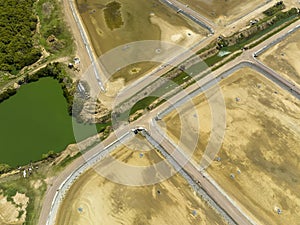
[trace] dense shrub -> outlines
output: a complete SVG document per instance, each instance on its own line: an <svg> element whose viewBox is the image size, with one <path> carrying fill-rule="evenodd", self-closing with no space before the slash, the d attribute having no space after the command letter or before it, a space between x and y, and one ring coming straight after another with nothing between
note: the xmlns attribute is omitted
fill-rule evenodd
<svg viewBox="0 0 300 225"><path fill-rule="evenodd" d="M1 71L6 71L10 72L19 70L28 65L30 65L37 61L41 55L41 51L33 46L33 38L34 32L36 28L37 22L37 17L33 13L33 5L36 0L0 0L0 68Z"/></svg>
<svg viewBox="0 0 300 225"><path fill-rule="evenodd" d="M72 36L68 28L64 22L64 15L62 14L61 5L59 1L55 0L39 0L36 6L36 10L39 17L41 24L40 31L41 37L40 44L44 46L47 51L53 54L58 54L69 55L73 53L73 41ZM48 38L52 36L55 37L55 41L49 42Z"/></svg>
<svg viewBox="0 0 300 225"><path fill-rule="evenodd" d="M9 98L9 97L14 95L15 93L16 95L16 89L12 88L10 88L5 91L1 93L0 94L0 102L1 102Z"/></svg>
<svg viewBox="0 0 300 225"><path fill-rule="evenodd" d="M8 172L12 169L11 168L9 165L5 164L0 164L0 174L3 174Z"/></svg>
<svg viewBox="0 0 300 225"><path fill-rule="evenodd" d="M266 16L271 16L284 9L285 9L285 5L284 5L283 1L280 1L275 4L275 5L268 9L263 12Z"/></svg>

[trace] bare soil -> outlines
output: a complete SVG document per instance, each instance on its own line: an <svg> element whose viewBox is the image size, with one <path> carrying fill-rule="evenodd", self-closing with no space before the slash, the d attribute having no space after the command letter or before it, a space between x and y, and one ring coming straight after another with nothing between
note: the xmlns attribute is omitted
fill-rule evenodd
<svg viewBox="0 0 300 225"><path fill-rule="evenodd" d="M219 152L216 156L220 156L220 162L215 161L206 169L213 178L238 205L251 216L262 224L297 224L300 219L300 196L299 192L300 184L300 151L300 102L284 90L253 70L246 68L236 72L220 83L226 105L226 131L222 146ZM211 114L209 105L203 94L194 99L200 122L195 124L193 113L183 107L179 113L173 112L165 118L166 127L170 136L176 141L180 134L180 128L179 115L184 117L184 122L189 124L192 131L194 126L200 126L200 139L196 150L193 156L193 160L199 163L204 151L211 133ZM282 213L278 214L276 209L281 209Z"/></svg>
<svg viewBox="0 0 300 225"><path fill-rule="evenodd" d="M296 32L289 36L281 42L277 44L271 48L259 57L259 59L276 71L277 71L284 77L292 82L296 85L300 86L300 66L299 62L300 56L300 30L296 31Z"/></svg>
<svg viewBox="0 0 300 225"><path fill-rule="evenodd" d="M191 29L200 34L206 34L206 32L199 26L189 21L178 15L172 10L156 0L142 0L138 1L124 0L117 1L122 4L120 9L121 13L121 16L124 23L120 28L113 30L109 29L105 21L103 10L105 9L110 0L91 0L87 1L83 0L79 0L77 3L79 12L90 36L95 50L98 56L117 46L135 41L146 40L162 40L161 32L164 32L161 26L151 22L150 17L153 16L157 17L163 21L168 26L174 28L172 32L177 31L180 33L185 31L183 29ZM172 33L167 37L170 39ZM164 41L167 41L164 36Z"/></svg>
<svg viewBox="0 0 300 225"><path fill-rule="evenodd" d="M26 209L29 199L25 194L16 193L16 195L12 197L12 201L8 201L6 196L3 196L0 189L0 224L2 225L6 225L10 224L19 225L23 224L25 222L26 214ZM19 214L20 210L24 212L20 218Z"/></svg>
<svg viewBox="0 0 300 225"><path fill-rule="evenodd" d="M205 202L195 194L184 178L179 173L169 179L155 185L141 186L126 186L112 182L101 176L95 170L91 169L86 172L74 183L61 204L56 224L58 225L71 224L75 225L102 224L204 224L225 224L218 214ZM112 154L115 159L127 164L138 166L145 166L154 164L164 159L143 138L137 137L138 139L131 140L125 144L117 148ZM140 153L144 154L141 159Z"/></svg>
<svg viewBox="0 0 300 225"><path fill-rule="evenodd" d="M88 33L95 52L97 56L100 56L112 49L116 48L116 47L137 41L150 40L161 40L185 47L189 47L203 39L207 35L207 31L200 26L185 18L175 13L175 11L164 5L157 0L141 0L137 1L127 0L122 0L116 1L121 4L120 13L121 20L124 22L116 29L110 29L106 23L106 19L104 15L104 11L111 0L88 0L90 1L81 0L77 1L78 10ZM132 68L128 67L125 68L126 72L122 71L120 76L120 72L116 74L110 74L113 79L118 79L123 78L126 83L135 80L139 78L151 70L158 66L158 63L154 65L150 62L141 62L139 66L139 72L133 74L129 72Z"/></svg>
<svg viewBox="0 0 300 225"><path fill-rule="evenodd" d="M225 25L233 22L248 14L249 12L254 11L257 7L263 3L262 1L258 0L248 0L244 1L234 0L221 0L223 1L215 0L208 1L206 0L178 0L185 4L189 7L193 9L214 22L220 25Z"/></svg>

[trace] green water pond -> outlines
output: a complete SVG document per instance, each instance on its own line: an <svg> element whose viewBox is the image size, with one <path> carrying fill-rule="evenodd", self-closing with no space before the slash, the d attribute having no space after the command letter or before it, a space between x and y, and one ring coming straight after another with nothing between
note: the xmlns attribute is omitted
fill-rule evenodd
<svg viewBox="0 0 300 225"><path fill-rule="evenodd" d="M67 103L64 97L60 84L55 80L51 78L43 78L36 82L24 85L18 90L17 94L0 104L0 164L7 164L14 166L27 164L31 161L35 161L41 159L42 155L50 151L59 152L65 149L68 144L74 143L79 139L83 139L96 133L96 126L79 124L74 122L76 129L80 131L75 140L72 123L74 119L67 113Z"/></svg>

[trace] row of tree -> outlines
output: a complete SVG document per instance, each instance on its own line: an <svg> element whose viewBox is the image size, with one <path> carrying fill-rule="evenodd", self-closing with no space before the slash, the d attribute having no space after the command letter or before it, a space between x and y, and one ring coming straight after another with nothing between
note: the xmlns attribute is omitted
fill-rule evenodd
<svg viewBox="0 0 300 225"><path fill-rule="evenodd" d="M283 1L278 1L275 5L270 8L269 8L263 12L266 16L271 16L284 9L285 9L285 5L284 5Z"/></svg>

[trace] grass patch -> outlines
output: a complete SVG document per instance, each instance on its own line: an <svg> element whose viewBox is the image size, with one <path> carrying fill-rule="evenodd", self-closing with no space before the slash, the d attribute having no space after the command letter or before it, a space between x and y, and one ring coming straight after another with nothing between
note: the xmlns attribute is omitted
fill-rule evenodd
<svg viewBox="0 0 300 225"><path fill-rule="evenodd" d="M17 219L20 219L25 212L24 210L20 210L18 215Z"/></svg>
<svg viewBox="0 0 300 225"><path fill-rule="evenodd" d="M204 60L204 62L208 65L206 66L210 67L214 65L223 59L223 57L221 57L217 54L216 54L212 56Z"/></svg>
<svg viewBox="0 0 300 225"><path fill-rule="evenodd" d="M26 207L27 213L25 223L25 225L32 225L37 224L39 212L40 212L41 200L46 190L46 185L44 182L42 185L39 189L35 189L31 187L30 182L31 180L35 180L38 176L39 175L34 175L30 178L26 179L20 178L20 176L16 175L12 177L8 181L0 183L0 189L2 189L5 195L9 201L13 201L12 198L17 192L24 194L30 199L27 208ZM24 212L22 214L20 211L19 216L21 217Z"/></svg>
<svg viewBox="0 0 300 225"><path fill-rule="evenodd" d="M148 96L140 100L136 103L135 104L131 109L130 111L130 115L131 115L138 111L138 110L145 109L159 97L156 96Z"/></svg>
<svg viewBox="0 0 300 225"><path fill-rule="evenodd" d="M163 76L163 77L168 80L159 87L154 90L146 97L140 100L133 105L131 109L116 115L120 121L124 121L128 119L128 116L130 116L134 114L139 110L143 110L147 109L151 110L153 106L152 104L156 101L157 101L157 105L156 103L154 107L156 107L166 101L166 99L160 98L162 99L158 99L162 96L163 96L169 92L180 86L185 82L194 83L195 81L191 82L189 81L193 78L190 74L191 71L196 71L194 67L190 72L187 68L187 72L183 71L179 72L175 77L170 78L170 73L176 73L177 68L175 67ZM203 67L200 64L196 66L199 72L199 65L200 65L201 69ZM121 105L127 102L129 100L126 100L119 105ZM139 115L134 118L136 119L142 115ZM153 85L154 81L148 85ZM185 88L188 86L183 86L185 87L181 87L181 88Z"/></svg>
<svg viewBox="0 0 300 225"><path fill-rule="evenodd" d="M53 172L57 174L58 173L60 172L76 159L80 157L82 154L81 150L80 152L79 152L73 156L68 155L58 164L54 167L53 168Z"/></svg>
<svg viewBox="0 0 300 225"><path fill-rule="evenodd" d="M39 42L46 50L54 55L54 57L63 56L69 56L73 54L74 50L73 39L69 29L64 22L64 18L61 7L56 0L39 0L36 5L36 13L38 14L41 24L40 29L40 33ZM56 38L51 42L46 40L52 35Z"/></svg>
<svg viewBox="0 0 300 225"><path fill-rule="evenodd" d="M166 94L170 91L179 86L185 82L186 82L193 78L187 73L186 72L182 72L178 74L178 75L164 83L162 86L156 89L152 92L146 97L138 101L130 110L129 115L133 115L135 113L139 110L143 110L148 109L149 106L162 96ZM156 106L160 105L161 104L167 100L163 99L160 99ZM124 115L128 115L128 111L124 113ZM122 117L123 116L119 117L122 118Z"/></svg>
<svg viewBox="0 0 300 225"><path fill-rule="evenodd" d="M112 125L111 121L110 121L106 123L96 124L96 128L98 133L100 133L104 131L107 127Z"/></svg>
<svg viewBox="0 0 300 225"><path fill-rule="evenodd" d="M180 85L185 82L191 79L192 77L188 74L191 74L186 72L181 72L181 73L172 79L171 78L171 82L169 83L173 83L173 82L178 85Z"/></svg>
<svg viewBox="0 0 300 225"><path fill-rule="evenodd" d="M198 55L205 52L206 51L216 46L215 45L214 43L211 43L209 44L205 47L196 52L197 56Z"/></svg>
<svg viewBox="0 0 300 225"><path fill-rule="evenodd" d="M242 54L242 51L241 51L239 52L238 52L230 56L228 59L224 60L224 62L222 62L216 66L212 67L211 69L212 71L216 70L224 65L229 62L233 60Z"/></svg>
<svg viewBox="0 0 300 225"><path fill-rule="evenodd" d="M122 19L121 10L121 4L118 2L114 1L107 4L103 11L104 11L104 15L107 27L113 30L121 27L124 23Z"/></svg>

